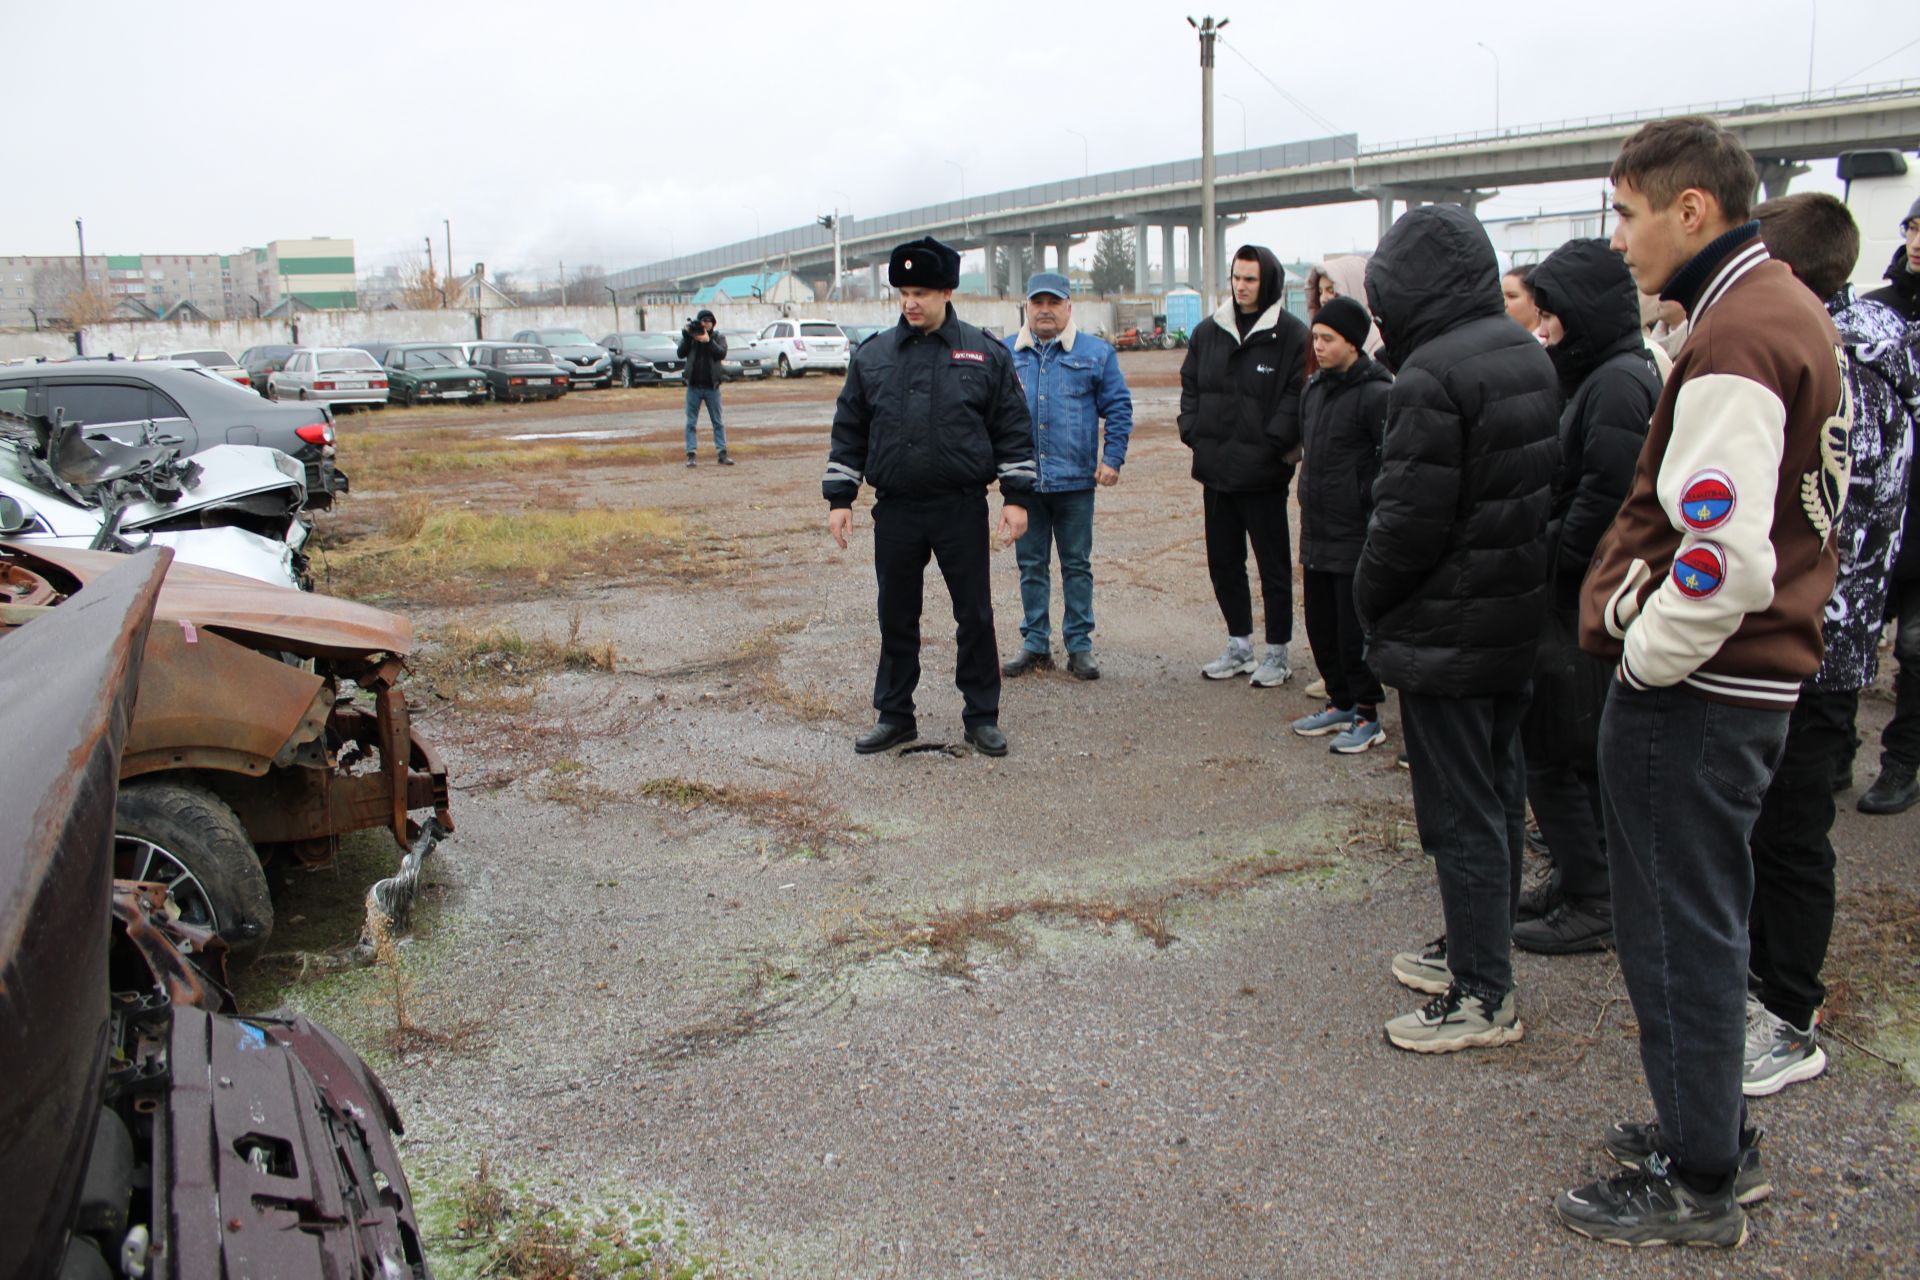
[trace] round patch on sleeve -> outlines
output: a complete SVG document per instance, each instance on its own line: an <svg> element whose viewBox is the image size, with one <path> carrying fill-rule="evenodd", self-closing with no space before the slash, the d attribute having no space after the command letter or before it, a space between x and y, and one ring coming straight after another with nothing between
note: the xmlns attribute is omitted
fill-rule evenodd
<svg viewBox="0 0 1920 1280"><path fill-rule="evenodd" d="M1732 517L1738 499L1733 483L1723 471L1708 468L1697 473L1687 480L1681 492L1681 517L1687 529L1697 532L1711 531L1723 525Z"/></svg>
<svg viewBox="0 0 1920 1280"><path fill-rule="evenodd" d="M1675 588L1685 597L1692 600L1701 600L1711 597L1721 589L1726 577L1726 558L1722 549L1711 541L1701 541L1687 546L1674 561L1671 575Z"/></svg>

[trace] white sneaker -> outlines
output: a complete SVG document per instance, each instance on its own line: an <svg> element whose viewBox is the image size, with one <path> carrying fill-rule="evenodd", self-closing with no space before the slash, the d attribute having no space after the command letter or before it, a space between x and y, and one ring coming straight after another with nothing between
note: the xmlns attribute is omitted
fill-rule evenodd
<svg viewBox="0 0 1920 1280"><path fill-rule="evenodd" d="M1216 680L1225 679L1255 671L1257 666L1251 646L1231 641L1225 651L1217 658L1201 668L1201 674L1206 678Z"/></svg>
<svg viewBox="0 0 1920 1280"><path fill-rule="evenodd" d="M1288 652L1285 646L1267 645L1261 662L1250 677L1250 684L1255 687L1276 687L1286 682L1292 674L1288 659Z"/></svg>
<svg viewBox="0 0 1920 1280"><path fill-rule="evenodd" d="M1317 678L1303 688L1302 693L1310 699L1323 700L1327 698L1327 686L1324 678Z"/></svg>

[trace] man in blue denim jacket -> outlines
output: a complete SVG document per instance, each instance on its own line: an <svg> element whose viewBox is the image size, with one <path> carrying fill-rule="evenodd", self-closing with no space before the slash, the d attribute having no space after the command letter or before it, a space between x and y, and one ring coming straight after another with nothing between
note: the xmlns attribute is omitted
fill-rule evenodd
<svg viewBox="0 0 1920 1280"><path fill-rule="evenodd" d="M1113 347L1098 337L1077 331L1072 323L1071 284L1060 272L1039 272L1029 278L1026 323L1007 340L1029 405L1038 478L1030 501L1028 530L1016 543L1023 609L1021 654L1001 667L1005 677L1052 666L1049 616L1051 547L1058 547L1064 600L1063 635L1069 673L1086 681L1101 674L1091 649L1093 628L1091 554L1095 487L1117 484L1132 426L1132 402Z"/></svg>

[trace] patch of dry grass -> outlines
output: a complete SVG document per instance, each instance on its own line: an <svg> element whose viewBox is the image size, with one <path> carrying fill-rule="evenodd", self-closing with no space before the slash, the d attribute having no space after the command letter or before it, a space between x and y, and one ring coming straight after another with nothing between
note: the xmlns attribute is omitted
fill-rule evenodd
<svg viewBox="0 0 1920 1280"><path fill-rule="evenodd" d="M1025 952L1026 942L1011 926L1021 919L1044 919L1092 925L1104 931L1123 925L1160 949L1177 939L1166 920L1169 907L1182 900L1215 898L1248 890L1266 880L1326 869L1333 863L1321 856L1287 856L1269 850L1260 856L1241 858L1207 874L1180 878L1165 888L1111 898L1076 898L1044 895L1020 901L946 910L921 919L900 916L870 917L857 912L829 932L828 942L857 963L901 952L925 951L940 972L965 979L972 974L970 952L978 944L1017 956Z"/></svg>
<svg viewBox="0 0 1920 1280"><path fill-rule="evenodd" d="M637 443L629 440L523 441L456 428L429 428L422 430L342 433L339 446L340 466L354 477L356 490L381 490L400 487L431 479L454 479L510 470L518 472L656 463L677 457L679 451L668 446Z"/></svg>
<svg viewBox="0 0 1920 1280"><path fill-rule="evenodd" d="M778 848L785 853L806 856L822 855L832 848L847 846L864 833L858 826L847 821L837 807L822 799L820 785L796 786L777 789L710 783L678 777L652 779L642 785L639 794L687 815L712 807L737 813L758 826L769 829Z"/></svg>
<svg viewBox="0 0 1920 1280"><path fill-rule="evenodd" d="M550 587L557 579L594 574L623 574L639 566L679 575L699 571L680 520L654 510L593 507L565 510L488 511L465 508L432 508L419 499L404 499L393 505L384 532L319 550L317 573L329 593L357 598L401 596L416 601L492 588L521 593ZM710 548L699 549L703 557L714 554Z"/></svg>

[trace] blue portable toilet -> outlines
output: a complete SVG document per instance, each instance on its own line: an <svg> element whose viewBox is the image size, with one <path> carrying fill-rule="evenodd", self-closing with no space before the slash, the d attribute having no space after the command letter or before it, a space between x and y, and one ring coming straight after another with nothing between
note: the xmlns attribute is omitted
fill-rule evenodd
<svg viewBox="0 0 1920 1280"><path fill-rule="evenodd" d="M1164 300L1167 327L1169 331L1179 330L1191 334L1202 317L1200 294L1192 289L1181 288L1169 291Z"/></svg>

